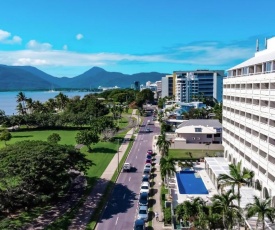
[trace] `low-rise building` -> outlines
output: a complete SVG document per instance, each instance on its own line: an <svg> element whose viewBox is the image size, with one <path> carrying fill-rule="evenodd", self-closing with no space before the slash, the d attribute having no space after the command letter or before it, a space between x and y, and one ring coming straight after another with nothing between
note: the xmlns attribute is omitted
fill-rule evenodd
<svg viewBox="0 0 275 230"><path fill-rule="evenodd" d="M192 119L188 120L184 120L178 127L175 131L174 138L170 138L172 143L171 148L178 149L195 149L218 150L223 150L222 141L222 124L218 120L214 119Z"/></svg>

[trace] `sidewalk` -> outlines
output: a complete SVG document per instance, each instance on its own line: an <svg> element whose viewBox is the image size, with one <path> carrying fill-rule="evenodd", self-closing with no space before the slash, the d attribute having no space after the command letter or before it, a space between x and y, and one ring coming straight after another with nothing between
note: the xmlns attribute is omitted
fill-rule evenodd
<svg viewBox="0 0 275 230"><path fill-rule="evenodd" d="M101 199L110 180L117 169L118 164L118 160L120 162L124 155L128 147L129 143L128 141L124 141L120 146L119 149L119 153L120 154L116 153L98 181L91 192L88 196L82 207L79 210L68 229L71 230L85 230L87 225L92 217L93 213ZM125 139L130 137L133 135L135 128L133 128L125 134ZM133 110L132 116L135 116L136 112L137 111Z"/></svg>
<svg viewBox="0 0 275 230"><path fill-rule="evenodd" d="M154 214L156 211L159 215L159 221L157 221L155 217L154 219L153 217L152 224L154 230L159 230L164 229L164 225L163 218L164 218L161 205L161 187L162 181L160 171L160 167L159 163L161 156L156 145L157 140L156 137L158 136L154 136L152 146L153 146L153 150L156 154L156 162L155 169L156 167L155 174L156 175L154 179L155 184L153 188L154 188L154 191L156 191L153 197L154 201L155 199L155 203L153 206L153 210Z"/></svg>

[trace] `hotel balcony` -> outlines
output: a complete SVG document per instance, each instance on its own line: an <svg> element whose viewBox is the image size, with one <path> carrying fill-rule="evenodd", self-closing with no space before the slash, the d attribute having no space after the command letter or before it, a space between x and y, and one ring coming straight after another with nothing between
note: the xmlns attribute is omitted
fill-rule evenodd
<svg viewBox="0 0 275 230"><path fill-rule="evenodd" d="M275 108L271 108L270 106L270 111L269 109L270 114L275 115Z"/></svg>
<svg viewBox="0 0 275 230"><path fill-rule="evenodd" d="M271 144L269 144L269 149L268 147L269 151L268 151L270 155L275 156L275 145Z"/></svg>

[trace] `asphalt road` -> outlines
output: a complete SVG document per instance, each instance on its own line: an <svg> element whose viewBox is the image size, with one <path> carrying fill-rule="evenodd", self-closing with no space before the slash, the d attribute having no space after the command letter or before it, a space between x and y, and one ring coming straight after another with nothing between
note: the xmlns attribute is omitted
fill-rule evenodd
<svg viewBox="0 0 275 230"><path fill-rule="evenodd" d="M145 117L142 126L138 135L135 141L126 161L132 164L133 168L131 172L124 172L120 173L112 194L101 218L101 219L97 225L97 230L132 230L134 222L136 218L137 213L139 193L141 182L142 174L145 162L146 155L148 149L152 149L152 144L153 136L157 133L159 133L159 128L154 126L152 119L152 116L148 117ZM145 133L146 128L150 128L151 132L149 133ZM147 125L147 120L151 120L151 124Z"/></svg>

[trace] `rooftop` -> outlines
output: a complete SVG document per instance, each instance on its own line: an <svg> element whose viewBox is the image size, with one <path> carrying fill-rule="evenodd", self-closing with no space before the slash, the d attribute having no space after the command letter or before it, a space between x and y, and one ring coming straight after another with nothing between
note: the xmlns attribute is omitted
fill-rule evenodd
<svg viewBox="0 0 275 230"><path fill-rule="evenodd" d="M218 119L191 119L187 120L183 121L184 122L177 127L179 128L189 126L202 126L209 127L222 128L222 124L220 123Z"/></svg>

